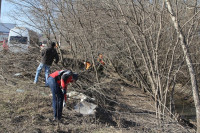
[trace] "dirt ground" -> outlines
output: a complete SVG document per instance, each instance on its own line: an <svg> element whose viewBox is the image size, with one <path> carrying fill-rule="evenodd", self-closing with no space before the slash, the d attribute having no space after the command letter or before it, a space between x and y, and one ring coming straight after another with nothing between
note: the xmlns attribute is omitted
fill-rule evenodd
<svg viewBox="0 0 200 133"><path fill-rule="evenodd" d="M20 132L29 133L86 133L84 132L93 133L129 133L159 132L182 133L195 132L195 130L186 126L181 125L176 121L167 116L166 117L165 121L158 123L159 121L156 117L154 106L154 103L150 97L142 92L141 90L133 85L126 83L118 77L110 74L108 72L101 78L100 83L94 83L93 80L95 76L93 72L82 72L76 85L70 85L68 88L68 92L73 91L77 91L83 93L88 96L95 99L94 103L97 105L96 112L94 115L82 115L74 110L74 106L81 101L74 99L68 99L67 105L63 110L63 118L58 122L53 120L52 102L50 88L46 87L43 87L44 75L43 71L40 77L40 81L37 85L33 84L34 75L40 59L38 54L20 54L4 53L0 50L0 119L0 132L13 133L22 133ZM53 65L51 69L53 71L62 68L61 65Z"/></svg>

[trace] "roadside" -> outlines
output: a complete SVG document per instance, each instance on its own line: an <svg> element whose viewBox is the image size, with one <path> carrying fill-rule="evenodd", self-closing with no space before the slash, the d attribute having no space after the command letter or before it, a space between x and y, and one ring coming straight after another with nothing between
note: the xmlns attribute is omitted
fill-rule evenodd
<svg viewBox="0 0 200 133"><path fill-rule="evenodd" d="M0 76L1 77L0 84L1 87L0 92L0 132L32 132L37 133L50 132L48 133L57 132L89 132L98 133L102 132L115 133L151 132L194 132L194 130L187 127L183 127L175 121L166 116L166 120L160 125L157 124L154 107L154 102L147 95L142 93L141 90L124 82L120 79L109 75L103 78L100 83L94 84L91 77L92 73L82 73L80 79L77 83L77 85L69 86L68 92L73 91L80 92L90 97L95 99L94 104L98 105L96 109L95 115L84 115L79 113L74 110L74 106L78 104L80 101L76 99L68 99L67 105L63 111L63 119L59 123L52 120L53 113L52 109L50 91L49 87L41 87L43 84L42 72L40 83L36 85L33 84L33 80L38 62L37 64L38 57L34 55L11 55L13 54L3 55L1 51L0 59L1 61L0 67L1 71ZM58 69L55 65L52 70Z"/></svg>

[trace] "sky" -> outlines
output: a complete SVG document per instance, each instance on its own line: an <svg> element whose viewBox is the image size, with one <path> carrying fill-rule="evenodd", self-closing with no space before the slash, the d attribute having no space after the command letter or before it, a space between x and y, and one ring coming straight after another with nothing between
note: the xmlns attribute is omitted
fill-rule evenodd
<svg viewBox="0 0 200 133"><path fill-rule="evenodd" d="M27 25L22 23L18 21L17 21L10 16L9 15L10 11L11 12L16 8L15 5L14 5L6 0L2 0L1 11L0 23L7 23L16 24L18 26L23 26L24 28L24 26L29 28L32 29L32 28Z"/></svg>
<svg viewBox="0 0 200 133"><path fill-rule="evenodd" d="M10 3L5 0L2 0L1 13L1 15L0 22L5 23L11 23L15 24L16 23L10 16L9 18L9 13L11 10L12 9L15 7Z"/></svg>

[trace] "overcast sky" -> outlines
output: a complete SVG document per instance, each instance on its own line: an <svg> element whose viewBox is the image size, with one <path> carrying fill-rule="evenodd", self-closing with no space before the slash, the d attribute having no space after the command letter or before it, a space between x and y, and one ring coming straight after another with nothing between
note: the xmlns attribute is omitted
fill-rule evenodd
<svg viewBox="0 0 200 133"><path fill-rule="evenodd" d="M14 23L15 24L16 23L13 19L9 17L9 12L12 11L10 10L14 8L14 6L12 6L12 4L4 0L2 0L1 13L1 17L0 22L7 23Z"/></svg>

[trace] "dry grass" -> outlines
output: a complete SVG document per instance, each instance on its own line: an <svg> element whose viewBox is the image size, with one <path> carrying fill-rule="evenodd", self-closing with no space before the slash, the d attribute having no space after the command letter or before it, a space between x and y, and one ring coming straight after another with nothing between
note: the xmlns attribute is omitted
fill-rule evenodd
<svg viewBox="0 0 200 133"><path fill-rule="evenodd" d="M87 95L96 99L95 102L98 106L96 114L89 116L84 116L74 111L73 106L79 101L72 99L68 100L67 106L63 111L63 118L60 122L52 121L53 114L50 93L50 89L42 87L43 83L41 82L37 85L32 84L36 68L38 64L36 61L38 57L34 55L12 55L8 54L4 55L1 52L0 59L1 57L0 72L1 77L0 86L0 132L21 132L48 133L56 132L59 133L77 133L84 132L103 133L105 132L112 133L155 132L193 132L193 130L186 127L183 127L173 120L166 116L166 120L162 124L158 124L155 115L153 103L150 97L144 94L138 89L133 86L127 85L119 79L113 78L107 78L101 79L102 82L97 84L93 83L90 73L83 73L78 83L78 86L70 86L68 91L77 90ZM12 76L17 73L23 73L23 75L16 77ZM51 70L55 70L57 66L53 66ZM39 79L43 80L42 75Z"/></svg>

